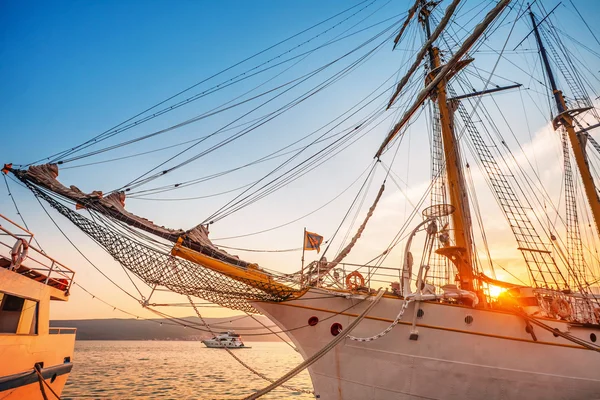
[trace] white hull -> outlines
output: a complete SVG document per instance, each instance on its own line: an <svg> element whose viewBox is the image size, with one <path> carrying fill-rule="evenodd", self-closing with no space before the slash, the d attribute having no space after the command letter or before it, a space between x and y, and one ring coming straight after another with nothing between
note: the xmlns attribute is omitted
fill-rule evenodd
<svg viewBox="0 0 600 400"><path fill-rule="evenodd" d="M420 302L419 307L425 314L417 320L418 340L409 340L416 303L409 305L400 324L385 336L371 342L360 342L346 339L309 368L315 392L322 399L461 399L600 399L600 353L577 347L573 343L535 326L536 343L525 330L526 324L522 318L508 313L472 309L468 307ZM318 289L311 289L301 300L279 303L257 303L253 304L283 330L302 327L287 333L306 359L332 341L331 325L337 322L346 327L370 304L359 297L349 299L341 297L323 298L327 294ZM352 333L353 337L368 337L376 334L388 327L400 310L404 300L384 297ZM573 327L569 333L589 342L592 332L600 339L600 329ZM567 332L567 323L545 320L548 325ZM314 316L320 318L317 326L308 326L308 319ZM464 322L467 315L472 317L471 325Z"/></svg>
<svg viewBox="0 0 600 400"><path fill-rule="evenodd" d="M201 340L206 347L211 348L228 348L232 349L239 348L246 348L240 337L240 335L236 334L233 331L223 332L217 335L210 339Z"/></svg>
<svg viewBox="0 0 600 400"><path fill-rule="evenodd" d="M212 340L203 340L202 342L206 347L211 348L248 348L242 344L237 344L229 342L223 343L225 342L219 342Z"/></svg>

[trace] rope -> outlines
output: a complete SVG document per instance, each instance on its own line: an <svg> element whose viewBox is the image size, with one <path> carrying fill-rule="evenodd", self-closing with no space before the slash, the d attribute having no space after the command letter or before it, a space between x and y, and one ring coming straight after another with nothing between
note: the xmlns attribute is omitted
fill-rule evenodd
<svg viewBox="0 0 600 400"><path fill-rule="evenodd" d="M50 160L51 158L62 159L71 154L115 135L122 131L138 125L145 121L172 109L176 108L180 105L186 104L198 97L198 94L186 99L143 118L134 120L147 112L208 81L272 49L341 15L363 4L368 0L362 2L352 6L295 34L264 49L206 78L154 105L126 120L79 145L52 155L46 158L38 160L27 165L36 164L44 160ZM246 75L250 72L272 62L274 60L298 48L331 30L361 12L375 2L373 1L336 24L281 53L239 74L233 78L223 81L202 93L216 88L223 87L225 83L229 82L239 77ZM128 125L124 125L131 121Z"/></svg>
<svg viewBox="0 0 600 400"><path fill-rule="evenodd" d="M254 400L273 390L275 388L279 386L283 386L283 383L290 379L317 361L331 350L338 344L346 338L346 335L337 335L332 341L319 351L299 365L270 385L247 397L243 400ZM350 333L378 303L385 292L381 289L379 289L378 293L373 301L346 329L347 333Z"/></svg>
<svg viewBox="0 0 600 400"><path fill-rule="evenodd" d="M39 364L35 364L34 369L35 373L38 375L38 379L40 386L40 390L44 399L44 400L48 400L48 398L45 392L44 388L44 384L58 400L60 400L60 396L56 393L43 377L41 373L40 372L40 368Z"/></svg>
<svg viewBox="0 0 600 400"><path fill-rule="evenodd" d="M352 340L360 342L367 342L371 341L376 340L384 336L392 330L400 321L403 316L405 311L410 303L415 300L409 300L405 301L400 311L394 321L384 330L378 334L370 337L365 338L361 338L349 335L346 336Z"/></svg>
<svg viewBox="0 0 600 400"><path fill-rule="evenodd" d="M219 244L219 248L225 248L225 249L242 251L251 252L271 253L292 252L302 250L302 248L280 249L257 249L239 248L235 247L225 246Z"/></svg>
<svg viewBox="0 0 600 400"><path fill-rule="evenodd" d="M20 218L24 225L27 230L30 231L30 229L19 209L17 205L16 201L11 191L5 174L3 174L4 181L7 189L8 195L10 198L15 208L17 214ZM41 251L43 253L45 253L38 241L36 237L32 235L33 240L35 241L38 247Z"/></svg>
<svg viewBox="0 0 600 400"><path fill-rule="evenodd" d="M516 311L517 314L521 316L527 321L532 323L552 333L581 346L588 349L593 351L600 352L600 346L596 345L575 337L569 334L553 328L552 327L541 322L521 311Z"/></svg>
<svg viewBox="0 0 600 400"><path fill-rule="evenodd" d="M265 380L273 383L275 381L261 373L247 364L238 357L228 348L224 346L225 347L221 347L226 350L229 354L232 357L239 363L248 370L254 374ZM188 294L187 297L191 305L194 309L198 317L213 335L215 334L210 327L206 322L196 307L195 304L191 298ZM314 392L302 389L299 389L284 385L281 385L282 387L294 392L300 392L308 394L314 394Z"/></svg>

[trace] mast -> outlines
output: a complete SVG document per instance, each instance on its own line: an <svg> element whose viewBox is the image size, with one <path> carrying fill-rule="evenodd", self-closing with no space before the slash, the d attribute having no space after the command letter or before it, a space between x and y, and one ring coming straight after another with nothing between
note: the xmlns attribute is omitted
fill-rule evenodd
<svg viewBox="0 0 600 400"><path fill-rule="evenodd" d="M472 255L473 241L471 234L471 219L464 175L461 159L460 151L454 129L453 116L455 105L453 101L448 102L446 87L447 79L441 79L437 85L431 96L432 101L436 101L438 105L443 147L446 163L447 184L450 204L456 209L451 215L455 245L440 249L439 253L449 257L457 267L461 288L465 290L474 290L473 283ZM442 67L439 49L431 45L428 49L431 71L427 79L432 79ZM425 3L421 9L420 15L427 37L431 37L431 30L429 22L430 6L434 7L435 3Z"/></svg>
<svg viewBox="0 0 600 400"><path fill-rule="evenodd" d="M556 131L562 126L565 128L575 157L576 163L585 191L586 198L593 216L597 231L600 235L600 200L590 169L585 150L585 146L587 139L586 131L576 132L574 128L574 116L580 113L588 110L589 108L569 109L566 104L562 91L558 90L557 86L548 58L545 47L542 42L534 14L530 9L529 14L533 25L533 29L542 60L552 91L558 110L558 114L553 120L553 126Z"/></svg>

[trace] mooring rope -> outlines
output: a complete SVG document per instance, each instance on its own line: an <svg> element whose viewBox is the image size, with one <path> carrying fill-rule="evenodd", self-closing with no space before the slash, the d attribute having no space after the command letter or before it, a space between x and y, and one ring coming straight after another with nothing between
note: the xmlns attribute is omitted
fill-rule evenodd
<svg viewBox="0 0 600 400"><path fill-rule="evenodd" d="M34 371L38 376L38 381L40 386L40 390L43 398L45 399L43 400L48 400L48 398L45 392L44 385L47 387L56 398L56 399L60 400L60 397L52 388L46 381L40 371L40 367L37 363L34 367Z"/></svg>
<svg viewBox="0 0 600 400"><path fill-rule="evenodd" d="M221 347L226 350L229 354L234 359L249 371L263 379L272 383L276 381L272 379L251 367L234 354L231 350L225 346ZM191 296L187 295L188 300L194 309L198 317L202 322L208 329L210 333L214 335L214 333L210 327L206 322L199 312L192 300ZM292 386L280 385L284 388L294 392L299 392L309 394L314 394L314 392L312 391L290 387Z"/></svg>
<svg viewBox="0 0 600 400"><path fill-rule="evenodd" d="M516 312L527 321L532 323L543 329L544 329L554 334L562 337L567 340L593 351L600 352L600 346L594 344L573 336L556 328L552 328L552 327L532 317L521 311Z"/></svg>
<svg viewBox="0 0 600 400"><path fill-rule="evenodd" d="M352 331L377 304L385 292L381 289L379 289L378 293L372 303L350 324L346 330L347 334L337 336L323 348L312 356L270 385L249 396L244 398L244 400L254 400L273 390L275 388L279 386L283 386L283 383L290 379L317 361L331 350L338 344L346 338L348 334Z"/></svg>

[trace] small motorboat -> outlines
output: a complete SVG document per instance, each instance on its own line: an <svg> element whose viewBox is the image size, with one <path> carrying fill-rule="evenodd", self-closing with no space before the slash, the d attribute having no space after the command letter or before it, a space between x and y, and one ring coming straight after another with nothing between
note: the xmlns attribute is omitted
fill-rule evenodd
<svg viewBox="0 0 600 400"><path fill-rule="evenodd" d="M202 340L202 342L206 347L211 348L250 348L245 346L242 340L240 335L232 331L228 331L226 332L222 332L210 339Z"/></svg>

